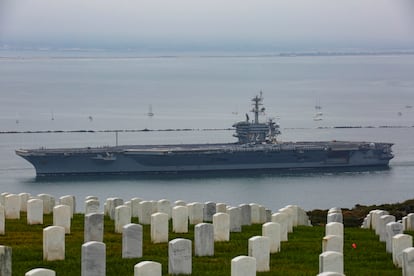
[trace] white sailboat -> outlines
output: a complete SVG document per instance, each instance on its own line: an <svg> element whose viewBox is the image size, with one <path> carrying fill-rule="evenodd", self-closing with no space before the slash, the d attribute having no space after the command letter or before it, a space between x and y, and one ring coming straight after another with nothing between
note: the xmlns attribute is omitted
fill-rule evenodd
<svg viewBox="0 0 414 276"><path fill-rule="evenodd" d="M149 117L153 117L154 115L153 111L152 110L152 105L149 105L149 110L147 114Z"/></svg>
<svg viewBox="0 0 414 276"><path fill-rule="evenodd" d="M315 110L316 112L313 118L314 121L319 121L323 120L322 115L323 117L323 114L321 110L322 110L322 106L318 104L316 105L315 106Z"/></svg>

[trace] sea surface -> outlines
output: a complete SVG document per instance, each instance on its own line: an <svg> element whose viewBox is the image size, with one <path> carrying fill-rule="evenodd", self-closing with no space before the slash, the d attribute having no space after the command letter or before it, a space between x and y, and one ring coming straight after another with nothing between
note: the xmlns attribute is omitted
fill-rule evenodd
<svg viewBox="0 0 414 276"><path fill-rule="evenodd" d="M414 94L414 55L298 56L146 56L110 53L22 53L0 51L0 192L40 194L48 193L58 197L69 194L77 196L78 211L82 211L84 196L97 195L102 201L108 197L118 196L126 200L135 197L151 200L167 199L204 202L209 201L222 202L232 205L255 202L275 211L289 204L296 204L306 209L339 207L350 208L357 204L375 204L400 202L414 197ZM251 108L251 99L262 91L266 109L263 119L274 118L281 124L280 141L342 140L392 142L395 156L387 170L329 171L301 171L247 174L235 173L230 174L176 175L144 177L133 176L67 177L36 179L34 167L13 152L20 148L97 146L121 144L153 144L234 142L232 124L245 119L245 115ZM317 111L322 112L322 120L314 121ZM150 109L155 116L147 116Z"/></svg>

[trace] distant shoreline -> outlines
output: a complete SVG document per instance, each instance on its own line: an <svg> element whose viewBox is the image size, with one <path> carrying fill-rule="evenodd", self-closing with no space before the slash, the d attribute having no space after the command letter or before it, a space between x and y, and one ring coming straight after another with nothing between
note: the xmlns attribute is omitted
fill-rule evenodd
<svg viewBox="0 0 414 276"><path fill-rule="evenodd" d="M263 53L257 52L240 52L231 53L227 51L220 52L212 51L183 51L162 53L162 51L147 52L133 49L121 49L117 50L113 49L77 49L43 48L42 49L34 48L21 49L17 48L0 48L0 60L17 59L47 58L48 59L135 59L158 58L255 58L294 57L341 57L364 56L397 56L414 55L414 50L406 50L362 51L317 51L279 52L263 51Z"/></svg>
<svg viewBox="0 0 414 276"><path fill-rule="evenodd" d="M117 133L140 132L154 132L185 131L222 131L224 130L233 132L234 128L209 128L197 129L193 128L171 129L150 129L144 128L146 129L123 129L115 130L117 129L99 130L38 130L16 131L0 131L0 134L33 134L56 133ZM383 126L339 126L327 127L305 128L283 128L286 129L353 129L390 128L414 128L414 126L385 125Z"/></svg>

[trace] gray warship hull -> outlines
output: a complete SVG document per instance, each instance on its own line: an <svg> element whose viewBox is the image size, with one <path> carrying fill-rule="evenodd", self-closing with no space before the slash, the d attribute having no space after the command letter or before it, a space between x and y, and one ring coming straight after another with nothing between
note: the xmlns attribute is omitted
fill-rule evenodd
<svg viewBox="0 0 414 276"><path fill-rule="evenodd" d="M16 150L16 154L24 158L34 166L37 176L62 175L115 174L182 173L189 172L265 170L298 169L304 169L313 168L317 169L332 168L363 167L371 166L386 167L393 156L391 152L392 143L352 142L329 141L327 142L289 142L270 144L241 144L237 143L217 144L160 145L125 146L90 148L34 149L24 149Z"/></svg>
<svg viewBox="0 0 414 276"><path fill-rule="evenodd" d="M370 166L388 166L389 160L393 158L390 143L356 142L342 142L338 141L320 142L278 142L276 138L280 133L278 124L271 119L264 123L259 121L259 116L264 114L263 99L262 93L252 99L254 118L251 122L247 113L246 120L234 124L236 132L234 136L238 138L238 143L214 144L158 145L143 145L90 148L81 148L16 150L17 154L32 163L36 171L37 176L58 175L92 174L173 173L219 171L274 170L289 169L365 167Z"/></svg>

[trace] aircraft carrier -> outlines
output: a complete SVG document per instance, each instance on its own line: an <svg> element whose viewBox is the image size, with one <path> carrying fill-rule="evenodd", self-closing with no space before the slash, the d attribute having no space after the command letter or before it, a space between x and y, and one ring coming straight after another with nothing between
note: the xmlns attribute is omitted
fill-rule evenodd
<svg viewBox="0 0 414 276"><path fill-rule="evenodd" d="M272 120L260 123L259 118L264 112L262 93L252 98L253 106L251 112L255 115L252 121L246 113L246 120L234 124L236 132L234 136L239 140L234 143L208 144L152 145L132 145L85 148L60 148L20 149L16 150L16 154L27 160L34 166L37 176L60 175L133 174L182 173L186 172L233 171L297 169L314 169L360 167L388 167L390 159L394 157L392 153L392 143L343 141L291 142L279 142L277 137L280 133L278 124Z"/></svg>

